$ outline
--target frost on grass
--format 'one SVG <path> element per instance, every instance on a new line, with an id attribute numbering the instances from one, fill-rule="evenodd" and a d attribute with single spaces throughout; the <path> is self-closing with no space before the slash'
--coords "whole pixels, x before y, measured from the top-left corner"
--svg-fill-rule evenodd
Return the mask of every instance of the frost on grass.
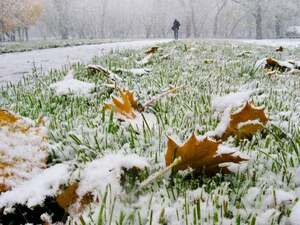
<path id="1" fill-rule="evenodd" d="M 50 85 L 50 88 L 54 89 L 56 94 L 59 95 L 66 95 L 71 94 L 79 96 L 89 96 L 89 95 L 95 88 L 95 84 L 85 82 L 78 80 L 74 78 L 74 74 L 73 70 L 72 70 L 68 72 L 68 73 L 64 78 L 63 80 L 56 83 Z"/>
<path id="2" fill-rule="evenodd" d="M 299 167 L 298 154 L 299 148 L 300 94 L 299 90 L 300 76 L 289 75 L 270 77 L 264 75 L 261 69 L 253 70 L 253 65 L 257 59 L 274 54 L 269 49 L 252 47 L 207 41 L 199 42 L 186 41 L 168 44 L 162 48 L 162 53 L 168 55 L 164 60 L 150 60 L 147 67 L 153 71 L 147 76 L 124 76 L 123 82 L 144 102 L 163 88 L 171 84 L 188 87 L 185 92 L 180 92 L 171 98 L 160 99 L 149 107 L 147 112 L 154 112 L 157 119 L 155 129 L 148 129 L 144 119 L 140 118 L 142 129 L 138 132 L 120 124 L 115 118 L 111 118 L 109 113 L 103 113 L 99 110 L 111 93 L 104 92 L 95 94 L 88 99 L 75 98 L 73 102 L 51 101 L 51 92 L 38 82 L 36 88 L 29 89 L 21 86 L 1 91 L 1 102 L 22 113 L 44 113 L 49 116 L 51 121 L 49 141 L 52 146 L 54 162 L 65 161 L 62 156 L 69 153 L 77 166 L 85 168 L 77 178 L 83 177 L 88 184 L 96 183 L 99 187 L 99 199 L 84 210 L 82 219 L 88 224 L 97 224 L 98 220 L 105 224 L 130 223 L 145 224 L 196 224 L 255 224 L 267 225 L 278 222 L 282 225 L 297 224 L 299 205 L 296 201 L 299 196 L 299 173 L 295 173 L 295 167 Z M 165 168 L 164 159 L 166 144 L 166 134 L 176 135 L 182 140 L 186 139 L 196 129 L 198 136 L 214 129 L 220 137 L 230 122 L 230 108 L 248 100 L 248 94 L 258 103 L 265 106 L 268 112 L 270 123 L 263 133 L 248 139 L 238 140 L 232 136 L 223 143 L 231 148 L 219 148 L 219 152 L 233 152 L 232 146 L 239 148 L 241 152 L 249 156 L 246 166 L 233 167 L 226 165 L 229 170 L 236 172 L 229 175 L 218 174 L 214 177 L 196 176 L 188 169 L 171 177 L 163 177 L 140 191 L 139 195 L 127 196 L 119 183 L 115 183 L 122 172 L 119 168 L 107 171 L 115 166 L 106 159 L 104 163 L 101 157 L 114 152 L 123 153 L 122 157 L 117 157 L 116 162 L 127 155 L 137 154 L 145 158 L 149 163 L 150 174 Z M 94 63 L 102 65 L 110 61 L 113 68 L 133 68 L 142 52 L 126 51 L 111 53 L 102 58 L 97 58 Z M 224 105 L 220 111 L 226 109 L 221 120 L 213 115 L 215 110 L 212 106 L 212 97 L 220 95 Z M 95 76 L 84 77 L 82 71 L 85 67 L 77 66 L 76 70 L 77 78 L 92 83 L 97 83 Z M 256 119 L 237 122 L 237 128 L 260 125 Z M 41 77 L 42 81 L 49 86 L 61 76 L 53 72 L 52 76 Z M 109 188 L 105 189 L 99 179 L 116 185 L 112 194 Z M 285 50 L 297 60 L 300 56 L 299 49 L 291 51 Z M 69 217 L 70 224 L 80 223 L 78 218 Z M 238 55 L 247 51 L 252 51 L 251 57 Z M 259 96 L 249 94 L 250 90 L 259 90 Z M 89 177 L 83 176 L 88 169 L 93 176 Z M 275 123 L 283 131 L 281 132 L 272 127 Z M 206 59 L 214 59 L 214 63 L 204 63 Z M 103 187 L 107 196 L 106 201 L 100 201 L 104 198 Z M 226 99 L 225 93 L 230 93 L 232 98 Z M 95 173 L 105 165 L 103 172 Z M 90 190 L 82 189 L 82 193 Z"/>

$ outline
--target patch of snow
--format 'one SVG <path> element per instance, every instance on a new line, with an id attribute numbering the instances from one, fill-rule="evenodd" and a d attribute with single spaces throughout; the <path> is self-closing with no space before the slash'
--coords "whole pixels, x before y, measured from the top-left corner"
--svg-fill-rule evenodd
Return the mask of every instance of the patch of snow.
<path id="1" fill-rule="evenodd" d="M 4 193 L 0 195 L 0 208 L 8 208 L 12 207 L 16 204 L 26 205 L 29 207 L 31 207 L 42 204 L 47 197 L 56 195 L 59 190 L 60 186 L 68 181 L 69 177 L 69 166 L 66 164 L 58 164 L 47 169 L 46 169 L 36 176 L 29 180 L 24 182 L 12 190 Z"/>
<path id="2" fill-rule="evenodd" d="M 225 132 L 227 128 L 230 123 L 231 118 L 230 120 L 231 107 L 228 107 L 224 112 L 220 122 L 214 131 L 210 131 L 205 134 L 205 136 L 213 136 L 222 137 Z"/>
<path id="3" fill-rule="evenodd" d="M 290 223 L 293 225 L 299 225 L 300 217 L 300 201 L 298 201 L 292 209 L 292 211 L 290 215 Z"/>
<path id="4" fill-rule="evenodd" d="M 256 120 L 250 120 L 243 122 L 238 123 L 237 128 L 238 129 L 240 129 L 246 126 L 251 125 L 260 125 L 264 126 L 263 125 L 258 119 Z"/>
<path id="5" fill-rule="evenodd" d="M 219 145 L 218 148 L 216 156 L 220 156 L 224 154 L 231 154 L 239 151 L 239 149 L 237 148 L 225 145 Z"/>
<path id="6" fill-rule="evenodd" d="M 43 126 L 35 126 L 35 122 L 27 118 L 18 117 L 16 123 L 0 126 L 0 156 L 1 158 L 0 163 L 3 167 L 0 166 L 0 182 L 6 186 L 12 188 L 16 186 L 24 181 L 29 179 L 41 171 L 44 166 L 48 156 L 48 150 L 47 152 L 48 143 L 44 140 L 47 136 L 47 128 Z"/>
<path id="7" fill-rule="evenodd" d="M 154 55 L 155 54 L 151 53 L 149 54 L 148 54 L 141 60 L 137 62 L 137 64 L 143 66 L 149 64 Z"/>
<path id="8" fill-rule="evenodd" d="M 152 129 L 153 129 L 158 125 L 157 118 L 153 113 L 142 113 L 135 111 L 135 113 L 136 117 L 134 119 L 130 119 L 122 115 L 118 114 L 117 113 L 117 118 L 121 120 L 125 125 L 130 125 L 135 129 L 138 131 L 143 131 L 144 128 L 148 129 L 147 128 L 147 124 L 151 130 Z"/>
<path id="9" fill-rule="evenodd" d="M 269 209 L 264 212 L 260 214 L 256 217 L 256 224 L 259 225 L 263 225 L 270 224 L 272 219 L 274 216 L 274 215 L 278 213 L 278 211 L 274 209 Z"/>
<path id="10" fill-rule="evenodd" d="M 133 68 L 131 69 L 121 69 L 119 70 L 126 73 L 130 73 L 134 75 L 140 76 L 149 74 L 151 71 L 151 69 L 145 68 Z"/>
<path id="11" fill-rule="evenodd" d="M 99 192 L 103 193 L 108 185 L 111 185 L 112 191 L 116 193 L 122 193 L 122 188 L 120 182 L 121 176 L 125 169 L 137 168 L 142 170 L 150 165 L 148 163 L 145 159 L 133 154 L 132 155 L 114 154 L 109 154 L 102 158 L 97 160 L 95 160 L 88 164 L 82 173 L 82 177 L 80 180 L 79 186 L 76 193 L 80 196 L 84 196 L 85 194 L 90 192 L 97 196 Z"/>
<path id="12" fill-rule="evenodd" d="M 243 91 L 229 94 L 224 96 L 214 96 L 212 102 L 212 107 L 218 112 L 222 112 L 229 107 L 238 107 L 240 106 L 250 99 L 250 96 L 256 91 L 254 90 L 246 90 L 248 91 Z"/>
<path id="13" fill-rule="evenodd" d="M 75 79 L 74 78 L 74 74 L 72 70 L 70 71 L 69 71 L 65 78 L 63 80 L 56 83 L 50 85 L 50 88 L 54 89 L 57 95 L 64 95 L 73 94 L 79 96 L 89 96 L 89 95 L 95 88 L 95 84 L 85 82 Z"/>

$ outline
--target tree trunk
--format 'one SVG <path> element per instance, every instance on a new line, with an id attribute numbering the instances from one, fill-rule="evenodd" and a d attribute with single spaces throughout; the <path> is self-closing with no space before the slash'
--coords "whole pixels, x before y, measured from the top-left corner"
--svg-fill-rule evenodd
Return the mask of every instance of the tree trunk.
<path id="1" fill-rule="evenodd" d="M 192 5 L 193 2 L 191 2 L 191 20 L 193 31 L 193 33 L 194 37 L 198 37 L 199 36 L 198 31 L 197 24 L 195 16 L 194 7 L 193 3 Z"/>
<path id="2" fill-rule="evenodd" d="M 275 30 L 276 38 L 281 38 L 281 21 L 279 17 L 277 16 L 275 16 Z"/>
<path id="3" fill-rule="evenodd" d="M 29 41 L 29 38 L 28 27 L 26 27 L 24 28 L 25 34 L 25 40 L 28 41 Z"/>
<path id="4" fill-rule="evenodd" d="M 256 17 L 255 15 L 256 23 L 256 39 L 261 39 L 263 38 L 262 31 L 262 9 L 260 5 L 258 5 L 257 8 Z"/>
<path id="5" fill-rule="evenodd" d="M 192 19 L 190 13 L 189 15 L 189 11 L 186 16 L 186 38 L 190 38 L 191 37 L 192 29 Z"/>
<path id="6" fill-rule="evenodd" d="M 223 0 L 222 4 L 218 7 L 214 20 L 213 32 L 213 36 L 216 37 L 218 35 L 218 31 L 219 17 L 224 8 L 226 7 L 228 0 Z"/>

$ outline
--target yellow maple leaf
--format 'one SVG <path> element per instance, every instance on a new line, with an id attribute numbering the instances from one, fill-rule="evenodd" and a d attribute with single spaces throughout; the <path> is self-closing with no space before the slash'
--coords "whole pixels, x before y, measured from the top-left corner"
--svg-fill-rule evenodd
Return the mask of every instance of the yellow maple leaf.
<path id="1" fill-rule="evenodd" d="M 138 109 L 138 102 L 135 100 L 133 92 L 132 92 L 128 90 L 123 90 L 125 91 L 120 91 L 121 98 L 119 98 L 113 97 L 111 102 L 109 103 L 104 104 L 104 109 L 107 109 L 112 110 L 118 114 L 119 114 L 127 118 L 128 119 L 132 119 L 136 118 L 136 112 Z"/>
<path id="2" fill-rule="evenodd" d="M 255 133 L 263 129 L 264 125 L 266 125 L 268 121 L 268 119 L 264 111 L 264 107 L 258 107 L 253 104 L 254 103 L 247 102 L 243 107 L 234 112 L 230 115 L 230 121 L 222 137 L 223 140 L 227 139 L 230 136 L 238 136 L 236 137 L 240 139 L 242 138 L 246 138 L 250 137 Z"/>
<path id="3" fill-rule="evenodd" d="M 19 118 L 8 111 L 3 109 L 0 109 L 0 126 L 11 124 L 12 124 L 16 123 Z"/>
<path id="4" fill-rule="evenodd" d="M 167 151 L 165 156 L 166 166 L 169 166 L 176 158 L 181 157 L 181 163 L 174 168 L 179 170 L 183 170 L 191 168 L 199 172 L 204 172 L 209 175 L 214 174 L 222 169 L 218 166 L 223 163 L 238 163 L 246 160 L 238 155 L 237 152 L 233 152 L 222 154 L 218 154 L 218 149 L 221 142 L 206 137 L 202 140 L 200 140 L 193 134 L 184 144 L 180 145 L 174 142 L 170 137 L 168 138 Z M 225 172 L 229 172 L 225 166 L 222 171 Z"/>

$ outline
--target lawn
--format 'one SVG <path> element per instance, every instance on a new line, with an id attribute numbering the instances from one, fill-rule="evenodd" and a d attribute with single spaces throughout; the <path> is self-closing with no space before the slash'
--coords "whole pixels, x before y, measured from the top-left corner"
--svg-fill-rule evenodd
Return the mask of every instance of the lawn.
<path id="1" fill-rule="evenodd" d="M 51 39 L 47 40 L 35 40 L 24 42 L 9 42 L 1 43 L 0 41 L 0 54 L 10 53 L 17 52 L 22 52 L 35 50 L 40 49 L 56 48 L 63 47 L 77 46 L 84 45 L 88 45 L 99 44 L 108 43 L 112 42 L 112 40 L 104 39 L 78 39 L 60 40 Z"/>
<path id="2" fill-rule="evenodd" d="M 125 160 L 128 155 L 135 154 L 147 161 L 147 168 L 137 172 L 128 170 L 121 172 L 120 182 L 105 180 L 109 185 L 98 189 L 98 199 L 89 204 L 77 216 L 70 214 L 66 224 L 186 224 L 263 224 L 288 224 L 295 205 L 300 195 L 299 169 L 300 131 L 299 127 L 300 115 L 300 76 L 285 73 L 267 76 L 262 69 L 255 65 L 258 60 L 271 56 L 278 59 L 300 59 L 300 49 L 286 49 L 282 52 L 276 52 L 274 48 L 232 42 L 231 41 L 180 41 L 161 45 L 149 64 L 141 67 L 137 62 L 144 57 L 144 51 L 125 50 L 112 52 L 100 58 L 94 58 L 92 63 L 101 65 L 113 71 L 121 69 L 144 68 L 152 69 L 148 74 L 140 75 L 124 72 L 118 75 L 123 79 L 122 84 L 134 92 L 139 102 L 143 103 L 172 86 L 184 86 L 171 95 L 161 98 L 148 108 L 147 113 L 155 114 L 156 122 L 152 127 L 146 118 L 140 129 L 119 121 L 109 110 L 104 111 L 103 106 L 113 95 L 118 96 L 119 92 L 107 84 L 107 78 L 100 73 L 90 73 L 83 64 L 71 65 L 76 79 L 95 84 L 94 90 L 89 96 L 71 95 L 56 95 L 54 90 L 50 88 L 51 84 L 62 80 L 71 67 L 64 70 L 54 70 L 47 74 L 35 69 L 32 74 L 17 84 L 10 84 L 0 89 L 0 106 L 28 118 L 35 119 L 41 116 L 47 117 L 49 159 L 47 163 L 48 167 L 68 163 L 77 169 L 83 167 L 96 159 L 105 159 L 110 154 L 123 155 Z M 165 168 L 165 158 L 168 136 L 173 137 L 179 144 L 185 142 L 194 132 L 199 137 L 216 128 L 221 118 L 211 105 L 215 97 L 243 91 L 251 91 L 251 99 L 257 106 L 264 106 L 269 119 L 263 130 L 246 139 L 229 138 L 221 144 L 238 149 L 241 153 L 248 156 L 249 160 L 232 173 L 209 176 L 204 173 L 195 173 L 190 169 L 166 174 L 154 179 L 151 183 L 139 190 L 141 182 L 151 175 Z M 112 160 L 111 164 L 117 163 Z"/>

